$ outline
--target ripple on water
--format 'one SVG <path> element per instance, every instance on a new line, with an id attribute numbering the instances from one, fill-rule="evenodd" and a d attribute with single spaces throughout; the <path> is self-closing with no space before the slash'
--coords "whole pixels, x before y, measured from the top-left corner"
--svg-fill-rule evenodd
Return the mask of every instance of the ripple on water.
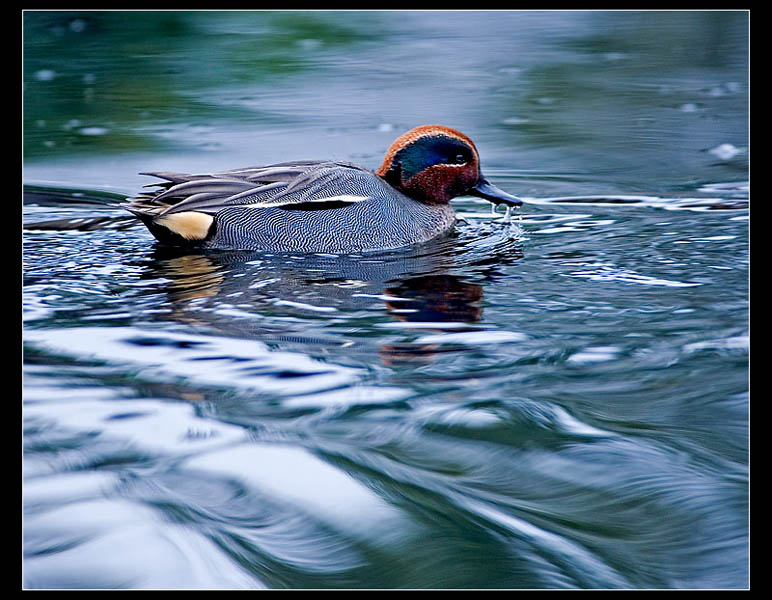
<path id="1" fill-rule="evenodd" d="M 683 282 L 645 275 L 636 272 L 629 269 L 621 268 L 609 263 L 597 263 L 585 265 L 589 268 L 564 274 L 565 277 L 583 278 L 595 281 L 608 282 L 606 281 L 630 283 L 648 286 L 656 286 L 680 288 L 681 287 L 692 287 L 701 285 L 700 283 L 692 282 Z"/>
<path id="2" fill-rule="evenodd" d="M 81 327 L 57 330 L 29 330 L 25 336 L 27 343 L 49 350 L 77 356 L 83 359 L 107 361 L 112 364 L 134 365 L 151 379 L 164 378 L 170 381 L 182 378 L 191 385 L 220 386 L 227 388 L 252 389 L 274 394 L 291 395 L 323 390 L 353 383 L 359 378 L 356 369 L 330 364 L 323 364 L 303 354 L 271 351 L 262 342 L 167 332 L 145 332 L 132 328 L 97 328 Z M 287 373 L 298 374 L 290 378 Z"/>
<path id="3" fill-rule="evenodd" d="M 526 204 L 543 205 L 584 205 L 609 206 L 630 205 L 671 210 L 691 210 L 695 211 L 716 210 L 743 210 L 749 208 L 749 201 L 747 193 L 747 183 L 709 184 L 701 187 L 699 191 L 709 193 L 721 193 L 721 196 L 711 197 L 670 197 L 623 195 L 606 195 L 562 196 L 538 198 L 522 198 Z"/>

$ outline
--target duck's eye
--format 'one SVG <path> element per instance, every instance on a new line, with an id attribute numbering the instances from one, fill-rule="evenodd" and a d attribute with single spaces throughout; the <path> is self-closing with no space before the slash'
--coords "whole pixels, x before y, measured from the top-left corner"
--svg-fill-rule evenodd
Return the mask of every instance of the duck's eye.
<path id="1" fill-rule="evenodd" d="M 450 161 L 454 164 L 463 164 L 467 162 L 467 157 L 463 154 L 458 154 Z"/>

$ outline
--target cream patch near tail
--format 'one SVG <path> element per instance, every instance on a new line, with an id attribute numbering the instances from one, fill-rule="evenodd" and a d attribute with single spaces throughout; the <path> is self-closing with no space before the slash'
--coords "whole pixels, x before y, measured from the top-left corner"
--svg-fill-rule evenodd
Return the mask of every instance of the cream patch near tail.
<path id="1" fill-rule="evenodd" d="M 206 238 L 214 219 L 212 216 L 204 213 L 192 211 L 186 211 L 161 216 L 155 219 L 155 224 L 160 225 L 168 229 L 172 232 L 190 241 L 202 240 Z"/>

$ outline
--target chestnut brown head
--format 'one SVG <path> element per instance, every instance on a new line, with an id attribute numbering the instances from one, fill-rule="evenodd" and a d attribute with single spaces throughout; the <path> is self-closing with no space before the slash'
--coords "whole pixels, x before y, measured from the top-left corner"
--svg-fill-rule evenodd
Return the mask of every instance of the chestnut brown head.
<path id="1" fill-rule="evenodd" d="M 411 130 L 397 138 L 389 148 L 382 164 L 376 173 L 395 188 L 410 197 L 428 204 L 448 203 L 452 198 L 463 195 L 477 195 L 497 204 L 502 203 L 515 206 L 522 204 L 520 200 L 491 185 L 481 174 L 479 155 L 474 144 L 468 136 L 453 128 L 437 125 L 424 125 Z"/>

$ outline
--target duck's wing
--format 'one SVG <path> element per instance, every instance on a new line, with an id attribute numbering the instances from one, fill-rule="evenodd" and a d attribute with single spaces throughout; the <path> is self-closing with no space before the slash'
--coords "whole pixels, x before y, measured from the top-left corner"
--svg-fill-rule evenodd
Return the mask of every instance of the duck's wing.
<path id="1" fill-rule="evenodd" d="M 212 215 L 227 207 L 240 206 L 247 208 L 259 208 L 274 207 L 290 210 L 317 210 L 337 207 L 369 199 L 367 180 L 375 177 L 371 171 L 351 163 L 323 161 L 304 161 L 238 169 L 205 175 L 192 175 L 168 172 L 149 172 L 144 174 L 155 176 L 165 181 L 153 185 L 158 188 L 131 198 L 125 208 L 138 215 L 168 215 L 180 212 L 193 211 Z"/>

